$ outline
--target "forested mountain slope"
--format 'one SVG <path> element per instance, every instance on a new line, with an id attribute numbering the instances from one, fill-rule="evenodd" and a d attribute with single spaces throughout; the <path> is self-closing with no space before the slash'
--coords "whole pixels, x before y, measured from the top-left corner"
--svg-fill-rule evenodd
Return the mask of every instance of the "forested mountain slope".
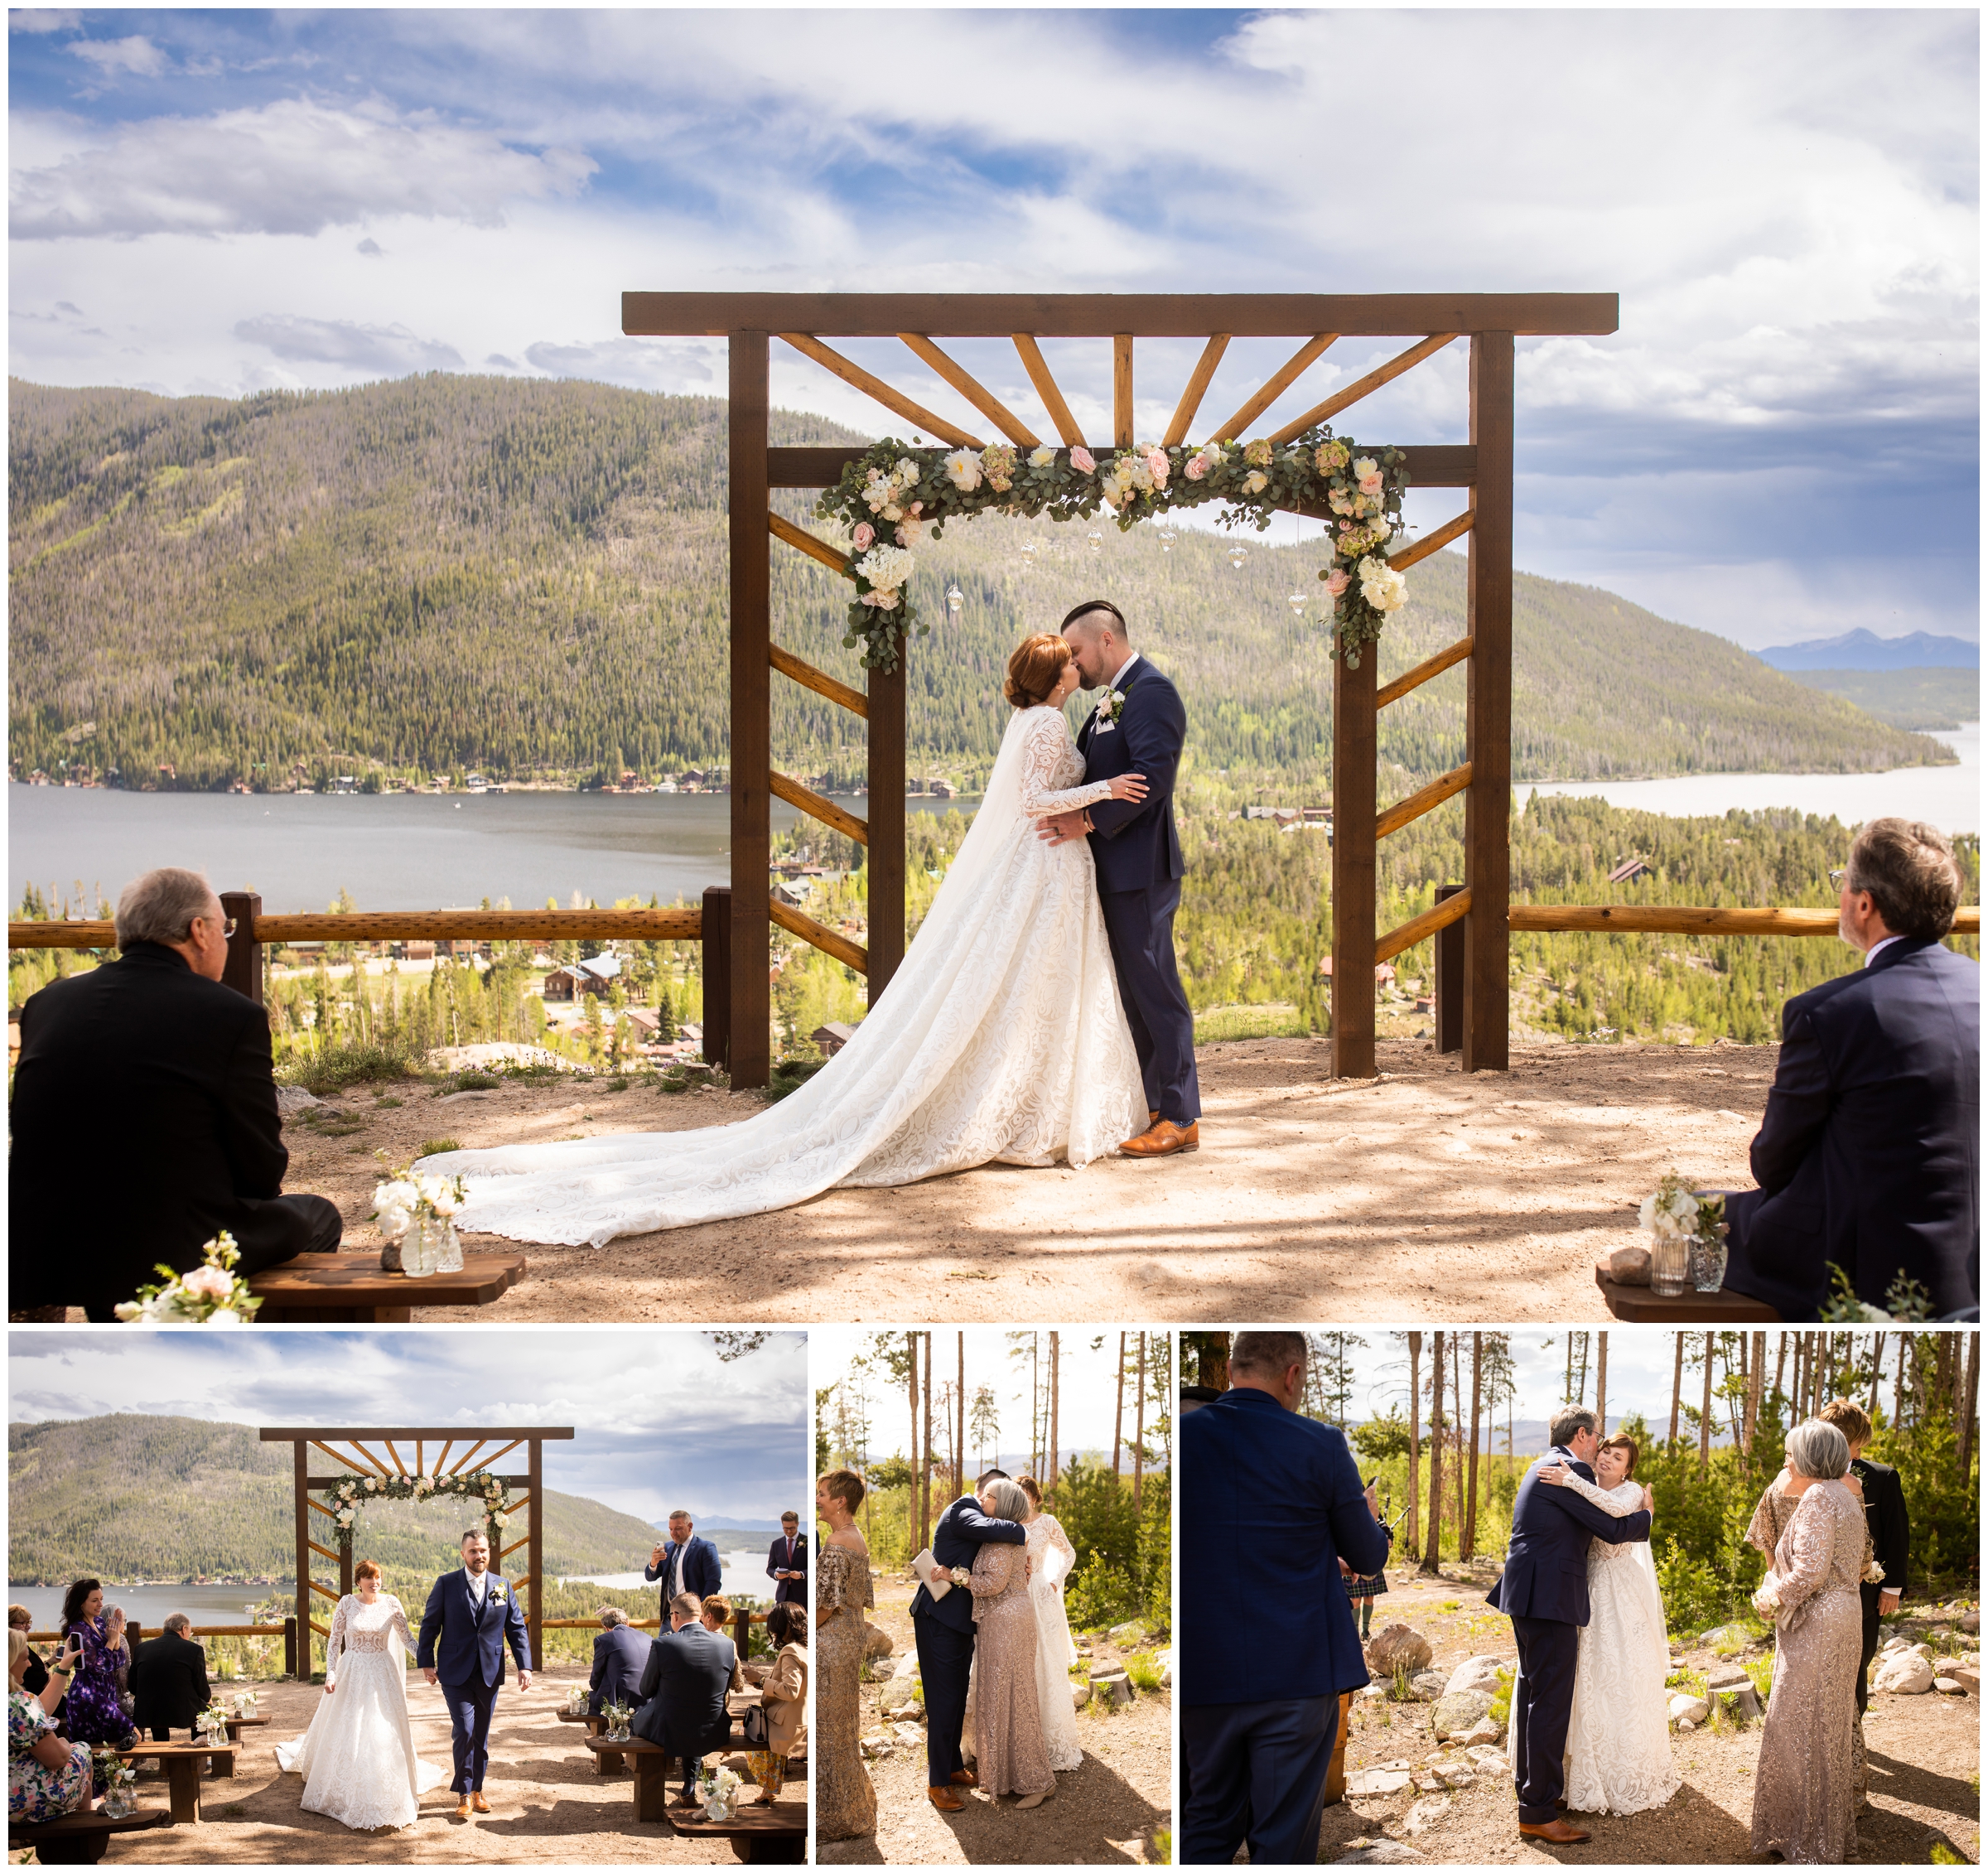
<path id="1" fill-rule="evenodd" d="M 171 763 L 179 785 L 287 784 L 292 770 L 581 775 L 629 764 L 646 771 L 727 759 L 725 405 L 585 384 L 433 374 L 338 392 L 220 399 L 10 384 L 10 752 L 17 775 L 67 760 L 151 786 Z M 984 518 L 922 553 L 913 596 L 934 630 L 910 654 L 912 771 L 984 772 L 1006 721 L 998 673 L 1016 640 L 1100 591 L 1116 597 L 1188 701 L 1192 757 L 1207 767 L 1320 770 L 1330 741 L 1317 531 L 1242 536 L 1249 557 L 1232 568 L 1224 540 L 1185 529 L 1170 547 L 1150 525 L 1131 533 Z M 1863 770 L 1948 759 L 1944 749 L 1793 682 L 1724 640 L 1664 620 L 1606 592 L 1521 575 L 1516 591 L 1515 773 L 1523 780 L 1725 770 Z M 839 640 L 847 588 L 833 573 L 774 547 L 775 638 L 849 681 L 863 677 Z M 861 772 L 860 724 L 820 699 L 776 679 L 774 757 L 792 771 Z M 1419 567 L 1381 655 L 1384 678 L 1461 634 L 1463 561 L 1447 553 Z M 1461 669 L 1383 713 L 1382 757 L 1421 775 L 1461 758 Z M 817 418 L 776 412 L 776 444 L 861 440 Z M 949 616 L 942 594 L 956 580 L 965 603 Z M 800 519 L 807 496 L 779 498 Z"/>
<path id="2" fill-rule="evenodd" d="M 19 1585 L 63 1581 L 90 1572 L 111 1580 L 191 1580 L 194 1576 L 287 1577 L 294 1570 L 292 1446 L 263 1443 L 250 1426 L 176 1417 L 116 1414 L 83 1420 L 9 1426 L 8 1576 Z M 546 1491 L 545 1545 L 548 1573 L 566 1575 L 630 1571 L 645 1564 L 655 1536 L 644 1522 L 591 1499 Z M 364 1511 L 362 1551 L 388 1566 L 447 1566 L 467 1522 L 465 1503 L 453 1498 L 422 1504 L 382 1504 Z M 334 1474 L 330 1460 L 313 1452 L 314 1473 Z"/>

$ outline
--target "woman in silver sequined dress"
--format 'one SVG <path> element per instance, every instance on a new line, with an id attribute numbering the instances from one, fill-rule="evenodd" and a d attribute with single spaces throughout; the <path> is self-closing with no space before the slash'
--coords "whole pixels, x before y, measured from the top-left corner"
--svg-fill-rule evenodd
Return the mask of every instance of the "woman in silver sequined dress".
<path id="1" fill-rule="evenodd" d="M 1020 1808 L 1036 1808 L 1054 1790 L 1054 1777 L 1045 1739 L 1037 1687 L 1038 1616 L 1030 1593 L 1030 1558 L 1025 1547 L 989 1542 L 980 1547 L 972 1571 L 976 1635 L 974 1664 L 973 1717 L 979 1788 L 992 1798 L 1013 1792 Z M 1028 1497 L 1014 1481 L 1003 1478 L 991 1481 L 979 1499 L 988 1516 L 1022 1523 L 1030 1513 Z"/>

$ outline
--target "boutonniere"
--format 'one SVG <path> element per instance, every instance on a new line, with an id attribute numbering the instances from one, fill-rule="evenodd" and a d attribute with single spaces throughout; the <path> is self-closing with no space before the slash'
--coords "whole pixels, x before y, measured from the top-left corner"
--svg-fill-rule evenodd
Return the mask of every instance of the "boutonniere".
<path id="1" fill-rule="evenodd" d="M 501 1603 L 507 1598 L 507 1590 L 501 1582 L 492 1584 L 488 1595 L 493 1602 Z"/>
<path id="2" fill-rule="evenodd" d="M 1100 732 L 1112 731 L 1122 713 L 1126 698 L 1122 691 L 1112 689 L 1099 702 L 1095 712 L 1095 719 Z"/>

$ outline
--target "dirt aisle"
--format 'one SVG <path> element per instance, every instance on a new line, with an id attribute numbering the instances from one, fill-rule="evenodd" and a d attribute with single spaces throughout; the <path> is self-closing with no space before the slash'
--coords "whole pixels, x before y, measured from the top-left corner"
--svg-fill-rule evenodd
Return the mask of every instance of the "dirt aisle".
<path id="1" fill-rule="evenodd" d="M 1423 1041 L 1381 1042 L 1378 1080 L 1334 1083 L 1323 1040 L 1221 1043 L 1200 1050 L 1205 1113 L 1199 1152 L 1153 1163 L 1110 1158 L 1080 1171 L 991 1166 L 896 1190 L 838 1190 L 780 1214 L 615 1241 L 603 1248 L 533 1247 L 527 1282 L 475 1317 L 487 1320 L 1030 1319 L 1370 1319 L 1606 1320 L 1591 1271 L 1596 1258 L 1632 1241 L 1633 1209 L 1667 1168 L 1742 1187 L 1776 1050 L 1532 1045 L 1514 1049 L 1511 1074 L 1466 1076 Z M 378 1148 L 403 1158 L 436 1137 L 474 1146 L 722 1123 L 763 1109 L 756 1095 L 624 1090 L 571 1082 L 440 1097 L 427 1085 L 353 1093 L 312 1122 L 292 1125 L 292 1189 L 321 1190 L 341 1204 L 351 1248 L 377 1241 L 366 1224 Z"/>
<path id="2" fill-rule="evenodd" d="M 923 1732 L 893 1743 L 893 1754 L 867 1764 L 877 1797 L 878 1822 L 876 1837 L 821 1845 L 823 1864 L 1147 1864 L 1152 1860 L 1154 1832 L 1170 1828 L 1172 1700 L 1165 1692 L 1145 1692 L 1130 1706 L 1108 1712 L 1098 1703 L 1077 1714 L 1084 1758 L 1081 1768 L 1057 1775 L 1055 1794 L 1038 1809 L 1023 1812 L 970 1790 L 961 1812 L 943 1815 L 929 1805 Z M 881 1681 L 863 1689 L 864 1735 L 886 1728 L 881 1712 L 911 1701 L 913 1679 L 884 1677 L 902 1658 L 916 1657 L 909 1608 L 914 1589 L 908 1581 L 880 1575 L 872 1623 L 891 1637 L 895 1650 L 878 1668 Z M 1115 1662 L 1116 1650 L 1103 1639 L 1093 1641 L 1095 1663 Z"/>

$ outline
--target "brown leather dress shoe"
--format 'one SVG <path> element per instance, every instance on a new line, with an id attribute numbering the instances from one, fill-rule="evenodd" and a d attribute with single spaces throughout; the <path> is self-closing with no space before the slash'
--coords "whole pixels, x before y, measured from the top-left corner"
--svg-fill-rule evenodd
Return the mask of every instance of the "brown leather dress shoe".
<path id="1" fill-rule="evenodd" d="M 975 1771 L 963 1767 L 952 1773 L 950 1784 L 954 1787 L 978 1788 L 977 1774 Z"/>
<path id="2" fill-rule="evenodd" d="M 1156 1121 L 1146 1132 L 1120 1146 L 1122 1154 L 1142 1158 L 1157 1157 L 1198 1150 L 1198 1120 L 1183 1127 L 1163 1118 Z"/>
<path id="3" fill-rule="evenodd" d="M 1550 1822 L 1534 1824 L 1520 1823 L 1519 1832 L 1522 1837 L 1543 1840 L 1551 1844 L 1566 1846 L 1585 1843 L 1591 1838 L 1589 1833 L 1575 1827 L 1563 1819 L 1556 1818 Z"/>
<path id="4" fill-rule="evenodd" d="M 470 1798 L 470 1805 L 475 1812 L 480 1814 L 486 1814 L 491 1812 L 490 1806 L 483 1793 L 480 1790 L 472 1793 Z"/>
<path id="5" fill-rule="evenodd" d="M 928 1795 L 933 1807 L 940 1812 L 950 1813 L 962 1811 L 965 1805 L 963 1798 L 949 1786 L 938 1786 L 928 1788 Z"/>
<path id="6" fill-rule="evenodd" d="M 467 1822 L 470 1817 L 470 1808 L 469 1797 L 466 1794 L 460 1798 L 455 1811 L 455 1817 L 457 1820 Z"/>

